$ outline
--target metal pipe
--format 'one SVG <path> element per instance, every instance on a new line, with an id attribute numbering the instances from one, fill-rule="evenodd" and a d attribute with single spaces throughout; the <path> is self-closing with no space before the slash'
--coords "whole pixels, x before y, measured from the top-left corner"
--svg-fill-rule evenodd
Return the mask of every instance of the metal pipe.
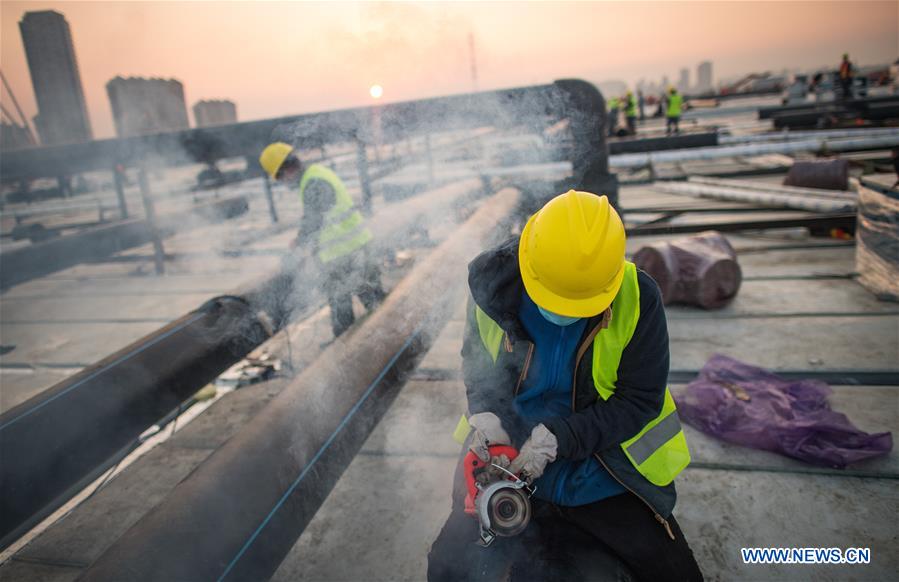
<path id="1" fill-rule="evenodd" d="M 697 224 L 673 224 L 651 225 L 644 227 L 638 226 L 626 229 L 628 237 L 645 236 L 670 235 L 702 232 L 710 230 L 717 230 L 723 232 L 737 232 L 751 230 L 763 230 L 802 227 L 825 232 L 837 228 L 849 231 L 855 228 L 856 218 L 856 212 L 845 213 L 765 219 L 737 221 L 705 222 Z"/>
<path id="2" fill-rule="evenodd" d="M 164 274 L 165 269 L 164 260 L 165 256 L 161 238 L 157 224 L 156 215 L 148 180 L 146 169 L 142 166 L 139 170 L 138 179 L 140 192 L 144 207 L 145 215 L 145 219 L 149 229 L 151 241 L 154 251 L 154 262 L 156 274 L 160 275 Z"/>
<path id="3" fill-rule="evenodd" d="M 357 138 L 356 143 L 356 165 L 362 193 L 362 202 L 361 206 L 364 213 L 369 217 L 372 212 L 372 193 L 371 184 L 368 167 L 368 161 L 366 144 L 363 140 Z"/>
<path id="4" fill-rule="evenodd" d="M 610 165 L 619 168 L 640 168 L 651 164 L 700 160 L 711 160 L 727 157 L 744 156 L 757 156 L 771 154 L 787 154 L 796 152 L 825 150 L 835 152 L 865 149 L 884 149 L 899 146 L 899 131 L 885 135 L 865 138 L 834 140 L 818 138 L 778 143 L 747 144 L 706 148 L 696 148 L 637 154 L 626 154 L 610 156 Z"/>
<path id="5" fill-rule="evenodd" d="M 691 183 L 677 182 L 655 182 L 654 188 L 660 191 L 673 194 L 736 202 L 743 202 L 773 207 L 788 208 L 823 213 L 843 212 L 854 211 L 857 206 L 856 202 L 848 199 L 842 200 L 814 198 L 770 192 L 759 192 L 738 188 Z"/>
<path id="6" fill-rule="evenodd" d="M 271 222 L 274 223 L 278 223 L 278 216 L 275 205 L 271 185 L 271 181 L 267 175 L 263 178 L 264 182 L 264 187 L 269 210 L 270 214 Z"/>
<path id="7" fill-rule="evenodd" d="M 486 243 L 501 234 L 500 224 L 511 214 L 520 199 L 518 191 L 506 188 L 484 203 L 469 220 L 426 258 L 393 290 L 385 303 L 353 332 L 333 342 L 321 356 L 265 407 L 253 420 L 176 487 L 166 499 L 130 529 L 84 572 L 81 580 L 262 580 L 271 577 L 397 392 L 397 380 L 417 356 L 424 352 L 452 310 L 466 279 L 465 265 Z"/>
<path id="8" fill-rule="evenodd" d="M 784 141 L 794 141 L 815 138 L 833 139 L 844 138 L 871 137 L 896 133 L 897 129 L 893 127 L 883 128 L 847 129 L 839 130 L 811 130 L 785 131 L 758 134 L 738 135 L 718 135 L 718 141 L 719 145 L 727 145 Z"/>
<path id="9" fill-rule="evenodd" d="M 122 172 L 117 164 L 112 170 L 114 181 L 114 185 L 119 206 L 119 217 L 122 221 L 128 218 L 128 214 L 127 205 L 124 192 L 124 182 L 123 169 Z"/>
<path id="10" fill-rule="evenodd" d="M 858 197 L 855 191 L 831 190 L 780 185 L 748 180 L 711 178 L 703 176 L 689 176 L 688 181 L 692 183 L 735 188 L 756 191 L 779 193 L 789 195 L 823 198 L 831 200 L 854 200 Z"/>
<path id="11" fill-rule="evenodd" d="M 151 240 L 150 227 L 145 219 L 132 218 L 105 225 L 0 253 L 1 266 L 0 273 L 0 289 L 4 289 L 89 260 L 106 256 L 126 249 L 145 244 Z M 248 205 L 246 198 L 240 195 L 195 206 L 177 213 L 166 214 L 158 217 L 158 226 L 166 235 L 189 227 L 193 222 L 184 220 L 185 213 L 213 220 L 224 220 L 246 212 Z"/>

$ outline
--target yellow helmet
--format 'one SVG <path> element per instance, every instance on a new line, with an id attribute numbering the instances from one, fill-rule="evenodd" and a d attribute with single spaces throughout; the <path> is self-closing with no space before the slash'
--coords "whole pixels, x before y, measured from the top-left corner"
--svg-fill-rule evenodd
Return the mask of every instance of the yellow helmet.
<path id="1" fill-rule="evenodd" d="M 617 295 L 624 276 L 625 250 L 625 230 L 621 219 L 606 197 L 580 191 L 571 190 L 551 200 L 529 219 L 521 235 L 519 247 L 519 267 L 526 291 L 537 305 L 555 314 L 571 317 L 591 317 L 603 312 Z"/>
<path id="2" fill-rule="evenodd" d="M 284 162 L 294 149 L 291 145 L 283 142 L 275 142 L 268 145 L 262 152 L 259 158 L 260 165 L 273 180 L 278 172 Z"/>

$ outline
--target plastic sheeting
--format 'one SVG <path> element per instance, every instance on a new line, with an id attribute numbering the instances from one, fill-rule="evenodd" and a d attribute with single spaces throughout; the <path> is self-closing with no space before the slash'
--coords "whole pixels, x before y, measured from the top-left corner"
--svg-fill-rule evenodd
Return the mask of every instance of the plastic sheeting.
<path id="1" fill-rule="evenodd" d="M 892 448 L 892 436 L 890 432 L 870 434 L 857 429 L 845 415 L 832 410 L 826 399 L 833 392 L 825 383 L 814 380 L 788 381 L 767 370 L 747 364 L 717 353 L 705 365 L 697 378 L 687 386 L 685 394 L 677 399 L 678 413 L 684 421 L 706 433 L 732 443 L 779 453 L 813 464 L 841 468 L 849 464 L 888 453 Z"/>
<path id="2" fill-rule="evenodd" d="M 648 273 L 659 284 L 664 304 L 688 304 L 708 309 L 719 308 L 731 301 L 741 287 L 742 275 L 734 249 L 723 235 L 716 231 L 707 231 L 699 234 L 669 242 L 660 242 L 640 248 L 632 259 L 638 267 Z"/>

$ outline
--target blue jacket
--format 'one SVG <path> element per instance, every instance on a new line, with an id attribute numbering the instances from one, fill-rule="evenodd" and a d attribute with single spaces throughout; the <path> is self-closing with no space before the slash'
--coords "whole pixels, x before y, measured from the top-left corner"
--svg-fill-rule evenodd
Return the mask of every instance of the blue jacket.
<path id="1" fill-rule="evenodd" d="M 571 398 L 574 362 L 578 346 L 588 320 L 582 319 L 566 327 L 553 324 L 544 318 L 526 292 L 523 291 L 518 315 L 525 329 L 536 344 L 528 374 L 514 403 L 518 416 L 531 426 L 541 423 L 549 423 L 556 417 L 568 417 L 571 413 Z M 576 506 L 588 504 L 626 491 L 593 457 L 580 460 L 560 458 L 547 466 L 542 476 L 535 481 L 536 497 L 564 506 Z"/>

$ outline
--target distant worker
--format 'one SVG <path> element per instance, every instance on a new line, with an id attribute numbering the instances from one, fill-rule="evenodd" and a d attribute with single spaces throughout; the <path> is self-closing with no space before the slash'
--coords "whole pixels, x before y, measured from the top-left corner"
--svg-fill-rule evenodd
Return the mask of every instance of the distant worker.
<path id="1" fill-rule="evenodd" d="M 843 53 L 843 59 L 839 67 L 838 76 L 842 90 L 841 99 L 847 100 L 852 98 L 852 89 L 854 69 L 847 53 Z"/>
<path id="2" fill-rule="evenodd" d="M 499 538 L 487 548 L 478 544 L 479 521 L 465 512 L 463 467 L 458 467 L 451 512 L 428 555 L 428 579 L 432 582 L 466 580 L 601 580 L 616 579 L 697 581 L 703 577 L 673 512 L 676 496 L 673 480 L 690 463 L 689 451 L 667 383 L 670 355 L 665 312 L 658 284 L 625 258 L 625 228 L 607 197 L 571 190 L 550 200 L 528 220 L 522 234 L 480 254 L 468 266 L 470 296 L 462 350 L 462 369 L 470 417 L 461 419 L 455 436 L 467 437 L 464 451 L 496 464 L 534 485 L 529 524 L 516 536 Z M 519 453 L 511 462 L 503 455 L 490 455 L 493 445 L 509 445 Z M 625 564 L 634 578 L 624 575 L 609 553 Z"/>
<path id="3" fill-rule="evenodd" d="M 613 136 L 617 127 L 619 111 L 619 99 L 613 96 L 609 99 L 608 106 L 609 104 L 608 127 L 608 136 Z"/>
<path id="4" fill-rule="evenodd" d="M 315 258 L 323 273 L 323 288 L 328 298 L 333 333 L 337 338 L 353 324 L 352 296 L 356 294 L 369 312 L 382 302 L 386 295 L 381 285 L 379 268 L 368 256 L 367 248 L 372 236 L 345 185 L 333 171 L 320 164 L 305 164 L 295 155 L 293 145 L 276 141 L 265 148 L 259 158 L 261 166 L 271 178 L 298 189 L 303 211 L 299 233 L 292 245 Z"/>
<path id="5" fill-rule="evenodd" d="M 638 100 L 639 116 L 639 120 L 644 121 L 645 119 L 645 109 L 644 111 L 645 101 L 644 96 L 642 90 L 638 90 L 637 96 Z"/>
<path id="6" fill-rule="evenodd" d="M 679 133 L 679 124 L 682 108 L 682 97 L 678 92 L 676 88 L 670 87 L 667 99 L 666 124 L 666 135 L 676 134 Z"/>
<path id="7" fill-rule="evenodd" d="M 626 98 L 626 106 L 625 110 L 628 132 L 629 135 L 636 135 L 637 104 L 637 101 L 635 96 L 632 91 L 627 91 Z"/>

